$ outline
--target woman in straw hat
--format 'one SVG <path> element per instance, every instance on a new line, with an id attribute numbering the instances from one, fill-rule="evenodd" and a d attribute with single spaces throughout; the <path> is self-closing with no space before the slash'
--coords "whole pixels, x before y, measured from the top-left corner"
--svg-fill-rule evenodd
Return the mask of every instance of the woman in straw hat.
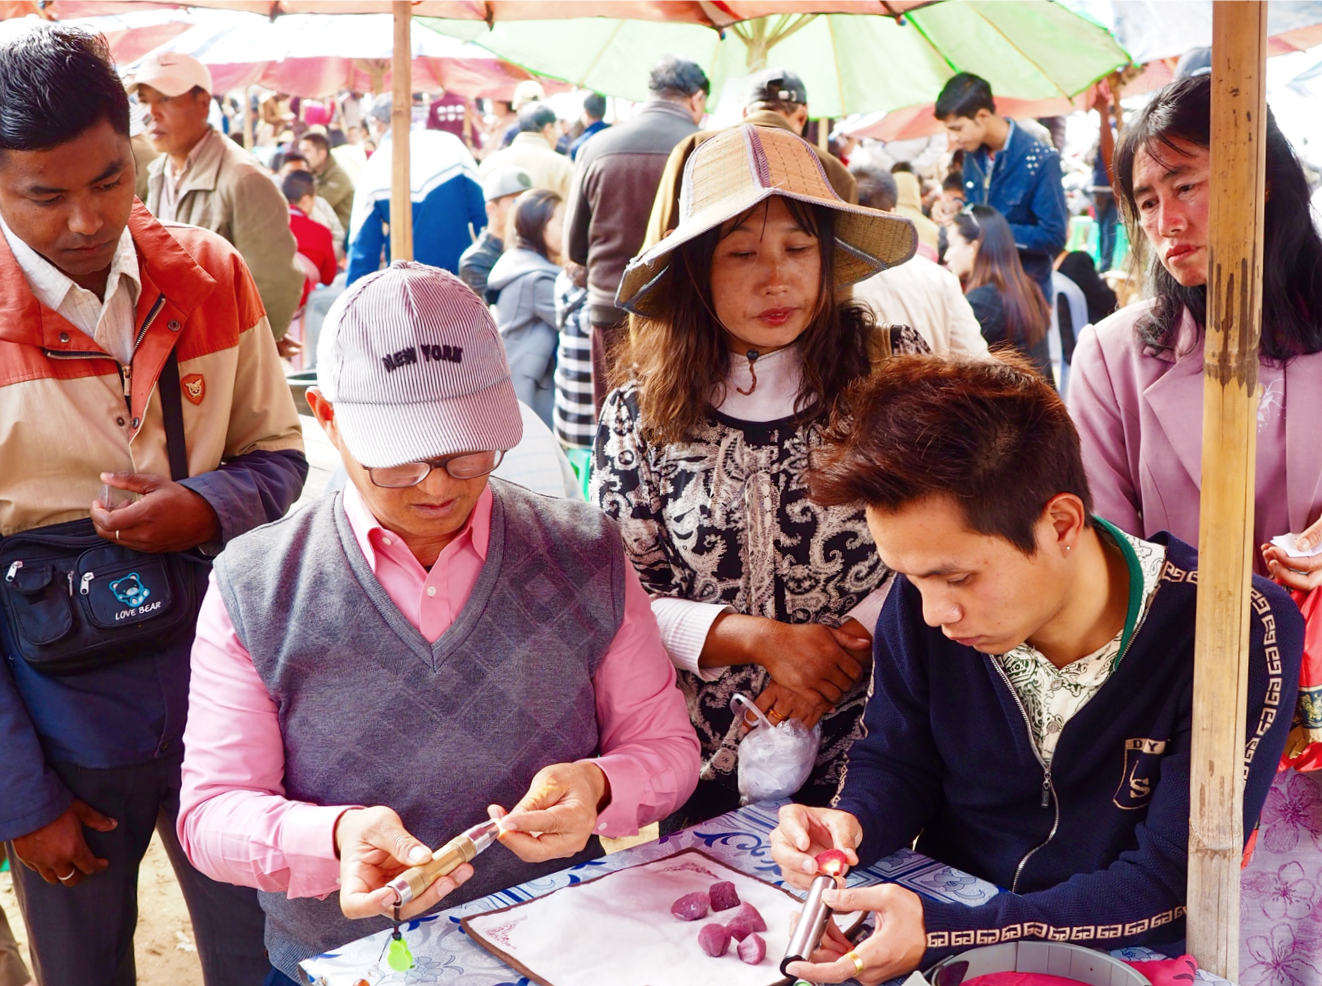
<path id="1" fill-rule="evenodd" d="M 867 309 L 849 302 L 839 289 L 913 256 L 917 235 L 908 220 L 844 203 L 834 194 L 810 145 L 788 131 L 743 125 L 710 138 L 694 152 L 684 171 L 679 227 L 629 264 L 616 301 L 633 314 L 630 343 L 616 370 L 618 387 L 606 399 L 596 443 L 592 486 L 595 498 L 621 525 L 627 548 L 648 591 L 704 750 L 703 780 L 684 812 L 684 822 L 701 820 L 738 806 L 738 743 L 751 722 L 730 707 L 736 693 L 754 698 L 773 724 L 793 718 L 822 726 L 821 748 L 797 800 L 825 805 L 833 794 L 865 697 L 872 633 L 888 573 L 876 556 L 861 507 L 821 507 L 809 501 L 804 475 L 836 398 L 892 351 L 927 351 L 919 335 L 907 326 L 877 329 Z"/>

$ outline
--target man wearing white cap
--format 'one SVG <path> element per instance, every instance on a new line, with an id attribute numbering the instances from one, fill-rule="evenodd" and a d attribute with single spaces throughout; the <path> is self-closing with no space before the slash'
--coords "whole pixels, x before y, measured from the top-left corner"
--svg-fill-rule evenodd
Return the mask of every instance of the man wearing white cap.
<path id="1" fill-rule="evenodd" d="M 298 248 L 289 227 L 287 206 L 280 191 L 255 159 L 207 123 L 213 85 L 209 69 L 194 57 L 167 51 L 148 57 L 129 79 L 127 87 L 149 111 L 148 136 L 162 155 L 149 165 L 147 208 L 160 220 L 201 226 L 220 234 L 237 248 L 252 274 L 283 356 L 292 354 L 294 348 L 283 340 L 302 294 L 303 275 L 293 262 Z"/>
<path id="2" fill-rule="evenodd" d="M 517 166 L 507 166 L 496 169 L 484 177 L 482 184 L 488 222 L 473 244 L 464 251 L 459 260 L 459 276 L 473 291 L 490 304 L 495 303 L 498 292 L 488 293 L 487 284 L 491 270 L 503 252 L 505 230 L 514 201 L 519 195 L 533 187 L 531 178 L 525 170 Z"/>
<path id="3" fill-rule="evenodd" d="M 403 917 L 475 899 L 599 853 L 594 835 L 623 836 L 672 812 L 697 786 L 698 746 L 645 593 L 624 554 L 617 524 L 587 504 L 544 497 L 489 476 L 521 435 L 520 415 L 500 337 L 486 306 L 452 274 L 424 265 L 398 262 L 353 284 L 330 311 L 318 344 L 319 387 L 308 392 L 310 406 L 343 458 L 350 484 L 293 515 L 230 543 L 215 569 L 195 644 L 179 834 L 193 864 L 214 878 L 258 887 L 267 918 L 266 945 L 276 976 L 296 978 L 299 961 L 391 925 L 394 897 L 384 885 L 432 848 L 487 817 L 502 818 L 501 845 L 435 883 L 399 913 Z"/>

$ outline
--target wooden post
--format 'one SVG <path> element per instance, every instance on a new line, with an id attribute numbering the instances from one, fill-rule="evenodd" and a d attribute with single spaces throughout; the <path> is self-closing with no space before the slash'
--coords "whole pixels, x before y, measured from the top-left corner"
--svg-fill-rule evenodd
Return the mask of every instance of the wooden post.
<path id="1" fill-rule="evenodd" d="M 1224 0 L 1213 5 L 1210 198 L 1199 571 L 1196 626 L 1188 890 L 1187 946 L 1202 968 L 1236 982 L 1239 978 L 1240 864 L 1243 848 L 1243 780 L 1255 476 L 1257 382 L 1264 210 L 1266 5 L 1248 0 Z"/>
<path id="2" fill-rule="evenodd" d="M 390 218 L 391 261 L 413 260 L 410 170 L 410 133 L 412 117 L 411 52 L 411 0 L 393 0 L 394 42 L 392 57 L 392 112 L 391 116 L 392 172 Z"/>

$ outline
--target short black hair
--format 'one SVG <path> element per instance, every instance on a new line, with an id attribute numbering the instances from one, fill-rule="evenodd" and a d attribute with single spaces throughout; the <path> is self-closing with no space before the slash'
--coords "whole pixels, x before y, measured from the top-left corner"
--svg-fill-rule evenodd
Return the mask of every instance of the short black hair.
<path id="1" fill-rule="evenodd" d="M 943 190 L 948 191 L 957 191 L 962 193 L 964 190 L 964 183 L 962 174 L 951 171 L 943 180 L 942 185 Z"/>
<path id="2" fill-rule="evenodd" d="M 281 186 L 285 198 L 291 203 L 296 203 L 308 194 L 315 194 L 316 185 L 314 176 L 310 172 L 300 171 L 290 172 L 283 180 Z"/>
<path id="3" fill-rule="evenodd" d="M 913 174 L 914 170 L 911 163 L 906 161 L 898 161 L 893 163 L 890 169 L 890 174 L 905 173 Z"/>
<path id="4" fill-rule="evenodd" d="M 104 38 L 81 30 L 57 25 L 37 27 L 0 47 L 0 157 L 5 150 L 44 151 L 69 142 L 104 119 L 125 139 L 130 135 L 129 98 L 114 69 L 109 47 Z"/>
<path id="5" fill-rule="evenodd" d="M 899 353 L 886 363 L 886 372 L 873 374 L 854 386 L 833 414 L 821 448 L 813 451 L 807 480 L 812 500 L 821 505 L 863 504 L 891 513 L 932 495 L 948 497 L 962 508 L 969 527 L 977 533 L 1004 538 L 1029 558 L 1037 552 L 1035 528 L 1051 500 L 1064 492 L 1079 497 L 1091 527 L 1092 497 L 1082 459 L 1080 436 L 1062 399 L 1027 358 L 1018 352 L 1001 350 L 984 359 Z"/>
<path id="6" fill-rule="evenodd" d="M 666 55 L 650 71 L 648 87 L 654 95 L 684 97 L 691 96 L 700 91 L 709 95 L 711 86 L 707 75 L 697 63 L 671 55 Z"/>
<path id="7" fill-rule="evenodd" d="M 278 170 L 286 164 L 293 162 L 297 162 L 308 163 L 306 156 L 295 150 L 291 150 L 279 155 L 279 161 L 274 170 Z"/>
<path id="8" fill-rule="evenodd" d="M 856 177 L 859 204 L 875 209 L 888 212 L 893 210 L 898 200 L 898 191 L 897 184 L 892 174 L 879 167 L 867 164 L 857 164 L 850 167 L 850 172 Z"/>
<path id="9" fill-rule="evenodd" d="M 326 153 L 330 153 L 331 145 L 329 138 L 324 134 L 317 132 L 307 132 L 302 135 L 299 141 L 305 141 L 316 146 Z"/>
<path id="10" fill-rule="evenodd" d="M 518 117 L 519 132 L 541 132 L 547 125 L 556 123 L 557 117 L 555 111 L 549 106 L 542 102 L 538 101 L 526 105 L 519 110 Z"/>
<path id="11" fill-rule="evenodd" d="M 935 106 L 935 117 L 943 121 L 951 117 L 962 117 L 973 119 L 982 108 L 993 114 L 997 113 L 990 84 L 984 79 L 970 73 L 959 73 L 948 80 L 938 97 Z"/>
<path id="12" fill-rule="evenodd" d="M 585 115 L 595 120 L 600 120 L 604 118 L 606 107 L 606 97 L 598 93 L 591 93 L 584 99 L 583 110 Z"/>

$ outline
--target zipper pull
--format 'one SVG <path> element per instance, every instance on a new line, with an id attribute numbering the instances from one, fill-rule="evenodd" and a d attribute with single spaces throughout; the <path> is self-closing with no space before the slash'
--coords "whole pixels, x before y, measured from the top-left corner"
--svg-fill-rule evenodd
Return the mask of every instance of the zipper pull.
<path id="1" fill-rule="evenodd" d="M 126 410 L 132 415 L 132 404 L 131 365 L 119 364 L 119 373 L 121 381 Z"/>
<path id="2" fill-rule="evenodd" d="M 6 582 L 13 582 L 18 571 L 24 567 L 24 564 L 22 560 L 15 560 L 10 566 L 7 572 L 5 579 Z"/>
<path id="3" fill-rule="evenodd" d="M 87 572 L 81 577 L 80 594 L 85 596 L 90 594 L 90 583 L 95 577 L 94 572 Z"/>
<path id="4" fill-rule="evenodd" d="M 1044 767 L 1044 778 L 1042 788 L 1041 803 L 1041 807 L 1045 809 L 1050 807 L 1051 799 L 1051 772 L 1050 767 Z"/>
<path id="5" fill-rule="evenodd" d="M 72 598 L 74 591 L 73 587 L 74 575 L 74 571 L 67 571 L 66 573 L 68 585 L 68 593 L 70 598 Z"/>

